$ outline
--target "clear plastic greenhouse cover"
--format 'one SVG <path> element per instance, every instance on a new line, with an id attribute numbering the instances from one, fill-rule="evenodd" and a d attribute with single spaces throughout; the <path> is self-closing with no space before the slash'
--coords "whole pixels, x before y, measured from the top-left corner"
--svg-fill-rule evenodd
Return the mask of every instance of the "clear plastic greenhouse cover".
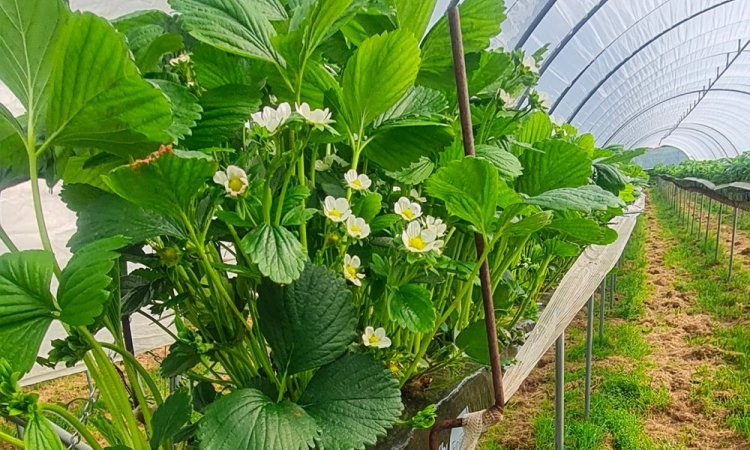
<path id="1" fill-rule="evenodd" d="M 750 85 L 747 81 L 750 64 L 750 0 L 506 0 L 507 19 L 493 45 L 509 48 L 519 47 L 531 53 L 548 44 L 538 89 L 547 94 L 554 115 L 597 137 L 601 144 L 622 144 L 628 147 L 648 147 L 673 146 L 681 149 L 692 159 L 711 159 L 736 155 L 750 148 L 750 115 L 746 114 L 750 99 Z M 71 7 L 93 11 L 108 18 L 113 18 L 135 10 L 152 8 L 169 10 L 166 0 L 70 0 Z M 433 21 L 445 11 L 450 0 L 437 0 Z M 8 92 L 0 85 L 0 100 L 7 104 Z"/>

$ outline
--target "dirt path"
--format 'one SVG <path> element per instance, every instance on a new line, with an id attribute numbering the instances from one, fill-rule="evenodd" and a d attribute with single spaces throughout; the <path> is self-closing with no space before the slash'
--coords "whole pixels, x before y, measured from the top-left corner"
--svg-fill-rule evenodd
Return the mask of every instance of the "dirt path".
<path id="1" fill-rule="evenodd" d="M 647 256 L 646 279 L 650 290 L 642 316 L 634 322 L 643 328 L 644 338 L 652 350 L 648 358 L 648 375 L 654 388 L 664 387 L 669 393 L 669 406 L 648 412 L 644 420 L 645 433 L 656 443 L 672 443 L 658 448 L 697 449 L 704 450 L 719 449 L 750 450 L 750 442 L 726 426 L 724 412 L 713 410 L 709 413 L 691 394 L 694 387 L 696 373 L 701 367 L 722 365 L 721 350 L 699 338 L 711 335 L 714 325 L 710 315 L 694 313 L 692 296 L 675 288 L 675 282 L 690 276 L 678 269 L 667 268 L 664 259 L 665 251 L 678 243 L 661 235 L 659 222 L 650 206 L 645 215 L 647 222 L 645 251 Z M 490 433 L 493 442 L 501 449 L 535 449 L 534 423 L 540 409 L 554 398 L 554 353 L 550 350 L 525 382 L 516 396 L 510 401 L 504 423 L 499 430 Z M 750 237 L 743 233 L 737 233 L 738 260 L 745 258 L 750 262 L 750 249 L 743 256 L 742 250 L 750 248 Z M 600 360 L 595 360 L 594 364 L 610 367 L 629 365 L 626 357 L 613 356 Z M 565 369 L 569 372 L 580 369 L 581 363 L 568 363 Z M 731 228 L 723 227 L 722 239 L 731 240 Z M 617 319 L 607 318 L 610 327 L 624 321 Z M 609 439 L 605 439 L 604 448 L 612 448 Z M 583 326 L 582 312 L 577 320 L 578 325 Z"/>
<path id="2" fill-rule="evenodd" d="M 648 372 L 655 386 L 663 385 L 670 392 L 670 403 L 666 409 L 654 413 L 646 422 L 647 433 L 655 440 L 674 441 L 676 437 L 685 448 L 706 449 L 750 449 L 750 443 L 724 425 L 724 417 L 719 413 L 708 416 L 700 404 L 691 398 L 692 381 L 699 366 L 714 364 L 719 365 L 723 364 L 719 350 L 709 344 L 690 345 L 687 338 L 709 336 L 713 329 L 713 321 L 707 314 L 691 314 L 691 296 L 674 289 L 674 280 L 688 275 L 664 267 L 664 251 L 677 243 L 660 237 L 660 225 L 650 208 L 646 214 L 648 232 L 646 250 L 648 257 L 647 276 L 648 284 L 653 287 L 647 301 L 641 324 L 653 330 L 644 337 L 653 349 L 649 357 L 654 367 Z"/>

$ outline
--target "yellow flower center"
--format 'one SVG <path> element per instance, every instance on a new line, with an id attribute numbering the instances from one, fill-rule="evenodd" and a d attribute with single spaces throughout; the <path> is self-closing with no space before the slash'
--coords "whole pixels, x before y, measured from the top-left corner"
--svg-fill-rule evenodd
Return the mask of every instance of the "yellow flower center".
<path id="1" fill-rule="evenodd" d="M 379 342 L 380 342 L 380 338 L 376 335 L 374 334 L 370 336 L 369 340 L 370 344 L 375 344 Z"/>
<path id="2" fill-rule="evenodd" d="M 423 240 L 421 236 L 418 235 L 409 239 L 408 243 L 409 247 L 413 248 L 417 250 L 424 250 L 427 245 L 425 241 Z"/>
<path id="3" fill-rule="evenodd" d="M 352 224 L 350 227 L 350 231 L 353 233 L 360 232 L 362 231 L 361 227 L 355 224 Z"/>
<path id="4" fill-rule="evenodd" d="M 232 191 L 237 192 L 241 191 L 244 185 L 242 179 L 235 177 L 229 179 L 228 184 L 229 187 Z"/>
<path id="5" fill-rule="evenodd" d="M 335 209 L 331 209 L 329 212 L 329 216 L 339 218 L 342 216 L 341 212 Z"/>
<path id="6" fill-rule="evenodd" d="M 406 217 L 409 221 L 410 220 L 414 218 L 414 214 L 411 209 L 406 208 L 408 209 L 402 209 L 402 215 Z"/>
<path id="7" fill-rule="evenodd" d="M 357 269 L 350 265 L 346 265 L 345 269 L 349 277 L 353 279 L 356 278 L 357 274 Z"/>
<path id="8" fill-rule="evenodd" d="M 352 182 L 352 184 L 358 187 L 362 187 L 362 184 L 360 180 L 358 179 L 354 179 Z"/>

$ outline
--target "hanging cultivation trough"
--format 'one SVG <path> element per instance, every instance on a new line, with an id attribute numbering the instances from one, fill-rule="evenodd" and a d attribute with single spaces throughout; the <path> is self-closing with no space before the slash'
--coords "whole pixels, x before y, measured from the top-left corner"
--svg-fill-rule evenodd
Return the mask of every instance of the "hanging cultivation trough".
<path id="1" fill-rule="evenodd" d="M 506 419 L 506 405 L 549 350 L 555 345 L 555 447 L 565 448 L 565 331 L 586 306 L 585 418 L 591 411 L 594 320 L 602 337 L 606 307 L 613 308 L 616 268 L 646 202 L 649 174 L 632 160 L 650 157 L 653 135 L 643 130 L 650 111 L 614 95 L 612 105 L 600 94 L 617 82 L 625 90 L 629 78 L 647 80 L 651 76 L 629 65 L 659 37 L 643 42 L 610 69 L 597 66 L 618 45 L 605 45 L 595 60 L 571 73 L 550 70 L 583 46 L 597 15 L 620 11 L 604 1 L 588 9 L 579 2 L 508 2 L 497 0 L 183 0 L 87 4 L 82 0 L 0 0 L 0 447 L 34 450 L 138 450 L 475 449 L 483 432 Z M 750 205 L 747 157 L 734 160 L 654 167 L 652 184 L 694 225 L 699 195 L 733 208 L 735 233 L 739 211 Z M 33 383 L 60 370 L 85 371 L 87 383 L 59 392 Z M 721 51 L 727 60 L 687 116 L 742 55 L 750 38 Z M 160 331 L 158 367 L 144 361 L 144 321 Z M 691 9 L 660 37 L 731 2 Z M 634 1 L 631 27 L 647 26 L 659 14 Z M 681 117 L 676 127 L 662 129 L 664 142 L 682 144 Z M 76 218 L 69 223 L 50 211 L 55 202 Z M 599 73 L 590 89 L 582 87 L 590 70 Z M 546 46 L 542 30 L 559 36 Z M 579 19 L 562 27 L 560 16 Z M 541 86 L 557 92 L 551 102 Z"/>

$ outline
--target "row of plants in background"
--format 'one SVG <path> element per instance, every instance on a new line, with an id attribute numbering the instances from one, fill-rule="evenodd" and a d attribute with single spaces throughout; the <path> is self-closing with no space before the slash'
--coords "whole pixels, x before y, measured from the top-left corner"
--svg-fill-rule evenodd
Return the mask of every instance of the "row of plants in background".
<path id="1" fill-rule="evenodd" d="M 718 185 L 736 182 L 750 182 L 750 155 L 746 154 L 742 154 L 734 158 L 727 158 L 712 160 L 687 160 L 675 165 L 665 165 L 661 164 L 657 165 L 652 169 L 653 173 L 672 176 L 676 178 L 686 178 L 690 177 L 708 180 Z"/>
<path id="2" fill-rule="evenodd" d="M 459 367 L 467 356 L 486 363 L 488 355 L 477 275 L 483 260 L 490 264 L 501 346 L 522 341 L 520 322 L 535 318 L 538 296 L 557 281 L 585 244 L 610 244 L 617 234 L 605 225 L 638 195 L 646 176 L 628 161 L 642 151 L 595 147 L 594 136 L 552 122 L 535 88 L 539 55 L 487 49 L 505 16 L 498 0 L 466 0 L 461 6 L 477 155 L 464 158 L 457 115 L 447 19 L 428 26 L 436 1 L 386 0 L 170 0 L 175 15 L 143 10 L 110 22 L 88 13 L 71 12 L 61 0 L 0 0 L 0 76 L 27 110 L 17 118 L 0 104 L 0 190 L 30 180 L 42 250 L 19 251 L 3 231 L 0 236 L 10 251 L 0 257 L 0 411 L 28 421 L 23 443 L 0 433 L 0 439 L 31 449 L 63 449 L 47 418 L 58 413 L 91 447 L 246 449 L 365 448 L 394 425 L 431 426 L 431 409 L 412 417 L 402 417 L 402 398 L 437 371 Z M 31 368 L 51 322 L 61 321 L 68 333 L 41 362 L 48 365 L 86 363 L 102 400 L 94 406 L 109 419 L 82 423 L 64 409 L 44 404 L 18 386 L 18 379 Z M 140 311 L 155 315 L 174 313 L 175 340 L 160 370 L 165 377 L 182 375 L 182 388 L 164 399 L 147 371 L 125 351 L 120 318 Z M 77 215 L 77 230 L 68 244 L 74 255 L 63 269 L 53 252 L 40 201 L 39 178 L 63 185 L 63 200 Z M 105 349 L 123 356 L 123 371 L 106 357 Z M 106 328 L 116 339 L 102 343 L 93 336 Z M 474 233 L 484 241 L 484 254 L 476 255 Z M 528 101 L 516 109 L 517 98 L 529 90 Z M 56 296 L 50 290 L 53 276 L 58 281 Z"/>

